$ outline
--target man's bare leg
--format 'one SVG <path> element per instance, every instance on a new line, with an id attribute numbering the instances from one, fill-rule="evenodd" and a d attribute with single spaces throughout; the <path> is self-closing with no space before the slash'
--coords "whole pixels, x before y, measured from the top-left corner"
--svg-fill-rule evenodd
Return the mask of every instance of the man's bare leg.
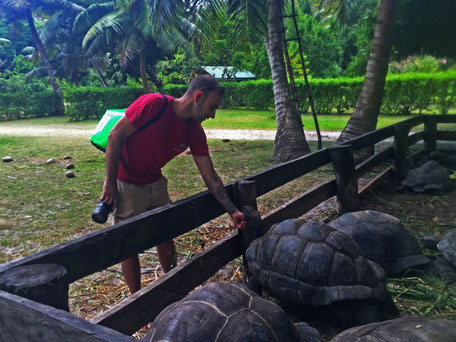
<path id="1" fill-rule="evenodd" d="M 169 271 L 174 265 L 175 267 L 175 252 L 173 240 L 172 240 L 159 244 L 157 247 L 158 258 L 163 270 L 165 273 Z"/>
<path id="2" fill-rule="evenodd" d="M 135 255 L 121 262 L 121 268 L 126 282 L 131 294 L 132 294 L 140 290 L 141 284 L 140 265 L 138 255 Z"/>

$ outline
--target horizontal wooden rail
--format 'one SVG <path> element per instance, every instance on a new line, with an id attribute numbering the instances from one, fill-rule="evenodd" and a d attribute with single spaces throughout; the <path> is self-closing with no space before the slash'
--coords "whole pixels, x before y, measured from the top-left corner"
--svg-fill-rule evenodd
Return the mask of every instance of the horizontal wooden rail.
<path id="1" fill-rule="evenodd" d="M 264 230 L 269 229 L 273 224 L 278 223 L 286 219 L 299 217 L 316 206 L 320 203 L 336 195 L 337 189 L 335 179 L 330 181 L 326 182 L 319 186 L 300 195 L 285 203 L 278 208 L 262 216 L 263 226 Z"/>
<path id="2" fill-rule="evenodd" d="M 456 121 L 456 115 L 448 115 L 438 114 L 440 115 L 426 116 L 425 117 L 425 118 L 428 117 L 434 118 L 438 123 L 455 123 Z"/>
<path id="3" fill-rule="evenodd" d="M 408 142 L 409 146 L 411 146 L 415 144 L 424 139 L 424 133 L 422 132 L 418 132 L 410 134 L 408 138 Z"/>
<path id="4" fill-rule="evenodd" d="M 210 193 L 204 192 L 184 200 L 155 209 L 124 221 L 112 226 L 65 243 L 50 248 L 5 264 L 0 265 L 0 272 L 15 266 L 42 263 L 52 263 L 64 266 L 68 272 L 67 277 L 69 283 L 120 262 L 130 256 L 173 238 L 199 226 L 224 213 L 223 209 Z M 231 193 L 233 188 L 228 187 Z"/>
<path id="5" fill-rule="evenodd" d="M 367 133 L 343 143 L 347 145 L 352 145 L 353 152 L 354 151 L 370 146 L 375 145 L 375 144 L 393 136 L 394 134 L 394 127 L 391 125 L 375 131 Z"/>
<path id="6" fill-rule="evenodd" d="M 227 263 L 241 255 L 241 241 L 238 233 L 236 232 L 220 240 L 211 246 L 190 259 L 179 265 L 166 274 L 132 295 L 94 319 L 92 322 L 109 327 L 123 333 L 130 335 L 151 321 L 168 305 L 183 298 L 193 289 L 208 279 Z"/>
<path id="7" fill-rule="evenodd" d="M 369 191 L 372 191 L 381 185 L 389 181 L 393 178 L 393 170 L 392 166 L 390 166 L 379 174 L 361 189 L 359 191 L 359 195 L 360 197 L 364 195 Z"/>
<path id="8" fill-rule="evenodd" d="M 254 180 L 256 184 L 256 193 L 258 197 L 291 181 L 299 177 L 315 170 L 331 162 L 327 148 L 314 153 L 301 157 L 289 162 L 283 163 L 279 165 L 258 173 L 251 177 L 246 177 L 245 180 Z"/>
<path id="9" fill-rule="evenodd" d="M 456 131 L 438 131 L 437 134 L 437 140 L 452 141 L 456 141 Z"/>
<path id="10" fill-rule="evenodd" d="M 56 309 L 0 290 L 0 341 L 61 341 L 84 342 L 134 342 L 138 340 L 108 328 L 88 322 L 65 311 Z"/>
<path id="11" fill-rule="evenodd" d="M 377 153 L 367 159 L 358 165 L 356 166 L 356 170 L 355 172 L 356 178 L 360 178 L 375 167 L 389 159 L 393 156 L 393 147 L 389 147 L 380 152 Z"/>

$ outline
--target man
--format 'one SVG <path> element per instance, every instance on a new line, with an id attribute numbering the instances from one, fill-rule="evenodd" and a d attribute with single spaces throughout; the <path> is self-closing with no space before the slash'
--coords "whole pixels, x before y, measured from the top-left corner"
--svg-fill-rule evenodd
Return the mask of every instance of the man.
<path id="1" fill-rule="evenodd" d="M 106 150 L 106 178 L 101 199 L 115 208 L 113 219 L 114 224 L 154 208 L 171 202 L 167 190 L 167 181 L 160 169 L 170 160 L 190 147 L 194 160 L 207 187 L 231 217 L 236 227 L 242 230 L 245 226 L 244 215 L 234 206 L 213 166 L 209 153 L 205 133 L 200 123 L 209 118 L 214 118 L 216 109 L 220 106 L 223 96 L 223 89 L 211 75 L 200 75 L 191 81 L 185 94 L 179 98 L 167 97 L 167 102 L 162 94 L 147 94 L 140 97 L 126 110 L 125 114 L 111 130 Z M 138 256 L 136 255 L 123 261 L 121 267 L 131 294 L 137 291 L 141 288 L 140 277 L 140 266 Z M 175 251 L 172 239 L 157 246 L 158 258 L 164 272 L 170 271 L 175 259 Z M 157 121 L 143 129 L 141 128 L 158 114 L 163 107 L 164 111 Z"/>

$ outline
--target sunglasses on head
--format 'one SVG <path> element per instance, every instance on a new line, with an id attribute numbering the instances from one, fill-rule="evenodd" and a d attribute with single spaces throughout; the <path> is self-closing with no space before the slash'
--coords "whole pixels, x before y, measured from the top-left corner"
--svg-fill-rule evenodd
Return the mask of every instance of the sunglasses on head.
<path id="1" fill-rule="evenodd" d="M 209 87 L 201 89 L 199 90 L 202 91 L 209 91 L 218 90 L 222 96 L 224 94 L 225 88 L 223 87 L 217 86 L 219 87 Z"/>

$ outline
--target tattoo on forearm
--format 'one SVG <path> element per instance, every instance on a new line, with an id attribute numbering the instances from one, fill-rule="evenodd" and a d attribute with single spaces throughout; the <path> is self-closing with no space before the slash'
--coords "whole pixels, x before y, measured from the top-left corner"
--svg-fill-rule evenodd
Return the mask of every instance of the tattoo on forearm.
<path id="1" fill-rule="evenodd" d="M 234 213 L 237 209 L 233 204 L 226 191 L 221 180 L 217 174 L 213 173 L 209 178 L 206 183 L 208 188 L 214 196 L 229 214 Z"/>

